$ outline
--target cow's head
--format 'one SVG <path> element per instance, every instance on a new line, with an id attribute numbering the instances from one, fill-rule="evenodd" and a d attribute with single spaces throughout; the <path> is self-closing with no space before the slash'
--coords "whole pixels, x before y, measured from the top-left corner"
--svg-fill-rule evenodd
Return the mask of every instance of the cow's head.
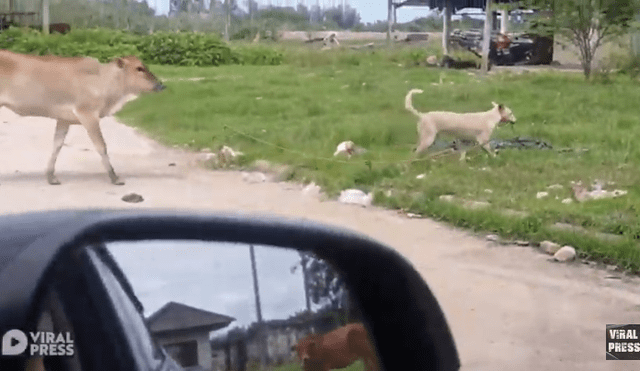
<path id="1" fill-rule="evenodd" d="M 127 56 L 114 59 L 112 62 L 119 68 L 123 70 L 124 76 L 125 89 L 128 94 L 138 94 L 143 92 L 160 91 L 166 88 L 157 78 L 154 74 L 153 75 L 137 56 Z"/>

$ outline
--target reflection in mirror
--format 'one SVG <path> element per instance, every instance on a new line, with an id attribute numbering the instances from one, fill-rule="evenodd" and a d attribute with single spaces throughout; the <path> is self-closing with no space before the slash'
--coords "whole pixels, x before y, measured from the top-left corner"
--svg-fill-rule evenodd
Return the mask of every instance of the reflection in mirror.
<path id="1" fill-rule="evenodd" d="M 107 247 L 129 280 L 137 296 L 144 306 L 144 313 L 153 338 L 176 361 L 188 370 L 306 370 L 380 370 L 374 346 L 361 322 L 361 313 L 351 300 L 345 283 L 330 265 L 312 254 L 284 248 L 195 241 L 110 242 Z"/>

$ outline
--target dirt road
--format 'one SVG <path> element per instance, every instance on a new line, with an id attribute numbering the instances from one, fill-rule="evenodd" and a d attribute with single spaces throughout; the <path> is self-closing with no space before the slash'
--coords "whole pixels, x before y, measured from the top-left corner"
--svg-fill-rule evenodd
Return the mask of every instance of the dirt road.
<path id="1" fill-rule="evenodd" d="M 201 209 L 275 213 L 280 215 L 306 218 L 350 228 L 373 237 L 396 248 L 418 268 L 441 302 L 458 344 L 464 370 L 629 370 L 639 368 L 640 362 L 605 361 L 605 324 L 610 323 L 640 322 L 640 296 L 638 292 L 638 280 L 604 278 L 615 274 L 576 263 L 567 265 L 549 262 L 548 257 L 528 248 L 495 246 L 483 239 L 430 220 L 405 218 L 392 211 L 339 204 L 333 201 L 321 202 L 315 197 L 303 194 L 298 185 L 273 183 L 251 184 L 243 181 L 241 173 L 207 171 L 196 167 L 194 155 L 162 147 L 111 119 L 102 120 L 102 126 L 114 167 L 126 181 L 126 186 L 111 186 L 85 131 L 80 127 L 72 127 L 58 162 L 57 173 L 63 185 L 51 186 L 46 183 L 44 171 L 51 149 L 54 126 L 52 119 L 20 118 L 2 109 L 0 116 L 0 212 L 11 213 L 35 210 L 96 207 Z M 145 201 L 137 204 L 122 202 L 121 197 L 130 192 L 141 194 Z"/>

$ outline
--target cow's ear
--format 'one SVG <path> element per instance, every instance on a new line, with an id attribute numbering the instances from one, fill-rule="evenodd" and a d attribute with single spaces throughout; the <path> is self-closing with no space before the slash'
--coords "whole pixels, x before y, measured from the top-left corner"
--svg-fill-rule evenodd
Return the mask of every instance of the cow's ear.
<path id="1" fill-rule="evenodd" d="M 113 60 L 119 68 L 123 68 L 125 64 L 125 60 L 122 58 L 118 57 Z"/>

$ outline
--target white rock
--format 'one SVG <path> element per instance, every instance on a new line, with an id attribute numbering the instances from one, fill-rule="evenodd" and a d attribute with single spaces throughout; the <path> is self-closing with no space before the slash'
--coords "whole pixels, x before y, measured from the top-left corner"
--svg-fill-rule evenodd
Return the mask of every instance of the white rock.
<path id="1" fill-rule="evenodd" d="M 248 173 L 243 171 L 242 176 L 243 180 L 249 183 L 258 183 L 265 182 L 267 178 L 266 175 L 260 172 L 252 172 Z"/>
<path id="2" fill-rule="evenodd" d="M 225 145 L 220 149 L 219 154 L 222 156 L 234 158 L 240 156 L 244 155 L 243 154 L 242 152 L 233 150 L 232 148 Z"/>
<path id="3" fill-rule="evenodd" d="M 549 241 L 542 241 L 540 244 L 540 249 L 545 252 L 551 255 L 553 255 L 558 251 L 559 251 L 561 247 L 559 244 Z"/>
<path id="4" fill-rule="evenodd" d="M 440 201 L 441 200 L 450 202 L 453 201 L 454 197 L 453 195 L 443 195 L 439 196 Z"/>
<path id="5" fill-rule="evenodd" d="M 543 192 L 539 192 L 536 194 L 536 198 L 539 199 L 543 198 L 548 196 L 549 193 L 547 192 L 541 191 Z"/>
<path id="6" fill-rule="evenodd" d="M 416 179 L 421 179 L 425 178 L 426 174 L 420 174 L 416 176 Z"/>
<path id="7" fill-rule="evenodd" d="M 569 198 L 566 198 L 561 201 L 564 204 L 569 204 L 573 202 L 573 199 Z"/>
<path id="8" fill-rule="evenodd" d="M 373 193 L 366 194 L 362 191 L 357 189 L 348 189 L 343 191 L 342 191 L 339 198 L 339 202 L 347 204 L 357 204 L 363 206 L 363 207 L 370 206 L 373 198 Z"/>
<path id="9" fill-rule="evenodd" d="M 489 234 L 491 235 L 487 235 L 486 238 L 488 241 L 492 241 L 495 242 L 499 240 L 499 236 L 498 236 L 494 234 Z"/>
<path id="10" fill-rule="evenodd" d="M 202 153 L 198 156 L 200 161 L 205 161 L 205 162 L 213 159 L 217 159 L 217 155 L 213 153 Z"/>
<path id="11" fill-rule="evenodd" d="M 549 189 L 561 189 L 564 187 L 560 184 L 554 184 L 547 187 Z"/>
<path id="12" fill-rule="evenodd" d="M 303 190 L 303 194 L 308 195 L 315 195 L 313 196 L 319 195 L 321 190 L 320 186 L 319 186 L 312 182 L 313 183 L 308 184 Z"/>
<path id="13" fill-rule="evenodd" d="M 576 256 L 576 252 L 574 248 L 570 246 L 566 245 L 568 246 L 564 246 L 560 249 L 554 254 L 554 259 L 557 261 L 561 262 L 565 262 L 573 260 Z"/>
<path id="14" fill-rule="evenodd" d="M 490 189 L 485 189 L 484 191 L 485 193 L 489 193 L 490 194 L 494 192 Z"/>

